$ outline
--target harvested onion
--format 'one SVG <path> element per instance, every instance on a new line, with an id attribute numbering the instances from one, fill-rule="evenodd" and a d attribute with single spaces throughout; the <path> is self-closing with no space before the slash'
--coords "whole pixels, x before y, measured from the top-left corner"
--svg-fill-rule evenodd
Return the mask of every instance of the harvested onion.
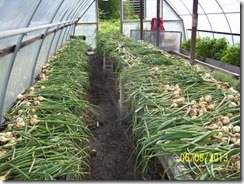
<path id="1" fill-rule="evenodd" d="M 30 123 L 31 125 L 35 125 L 39 123 L 41 121 L 36 119 L 36 118 L 31 118 Z"/>
<path id="2" fill-rule="evenodd" d="M 240 126 L 237 125 L 233 127 L 233 133 L 239 133 L 240 131 Z"/>
<path id="3" fill-rule="evenodd" d="M 209 103 L 210 102 L 212 101 L 212 96 L 210 95 L 206 95 L 204 98 L 205 101 Z"/>

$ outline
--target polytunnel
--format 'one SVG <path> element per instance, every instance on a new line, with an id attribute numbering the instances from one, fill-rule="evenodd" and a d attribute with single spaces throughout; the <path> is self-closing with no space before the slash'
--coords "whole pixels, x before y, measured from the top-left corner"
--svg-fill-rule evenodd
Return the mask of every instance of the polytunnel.
<path id="1" fill-rule="evenodd" d="M 178 180 L 235 181 L 241 179 L 240 152 L 241 123 L 240 112 L 240 90 L 240 65 L 241 11 L 240 0 L 90 0 L 18 0 L 0 0 L 0 173 L 0 180 L 46 180 L 125 181 L 160 180 L 167 181 Z M 101 9 L 100 3 L 108 7 L 113 5 L 116 19 L 107 20 L 101 18 L 105 11 Z"/>

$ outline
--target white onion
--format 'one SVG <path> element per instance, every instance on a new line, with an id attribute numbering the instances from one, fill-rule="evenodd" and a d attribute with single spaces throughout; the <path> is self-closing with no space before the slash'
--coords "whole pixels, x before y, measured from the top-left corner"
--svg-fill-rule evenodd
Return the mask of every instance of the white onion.
<path id="1" fill-rule="evenodd" d="M 11 139 L 4 137 L 6 136 L 0 136 L 0 142 L 4 142 L 4 143 L 10 140 Z"/>
<path id="2" fill-rule="evenodd" d="M 26 125 L 24 121 L 17 121 L 16 125 L 19 127 L 25 127 L 25 125 Z"/>
<path id="3" fill-rule="evenodd" d="M 237 142 L 238 139 L 234 137 L 233 136 L 230 140 L 231 143 L 233 143 Z"/>
<path id="4" fill-rule="evenodd" d="M 207 110 L 212 111 L 216 110 L 215 109 L 215 105 L 211 104 L 207 106 Z"/>
<path id="5" fill-rule="evenodd" d="M 222 121 L 224 125 L 226 125 L 230 123 L 230 120 L 228 116 L 224 116 L 223 118 L 222 116 Z"/>
<path id="6" fill-rule="evenodd" d="M 44 97 L 40 96 L 39 95 L 37 99 L 40 101 L 44 101 L 46 99 Z"/>
<path id="7" fill-rule="evenodd" d="M 192 116 L 191 119 L 196 119 L 198 117 L 196 116 Z"/>
<path id="8" fill-rule="evenodd" d="M 30 106 L 31 104 L 32 103 L 28 101 L 24 101 L 23 105 Z"/>
<path id="9" fill-rule="evenodd" d="M 232 132 L 234 127 L 233 125 L 229 124 L 227 125 L 229 132 Z"/>
<path id="10" fill-rule="evenodd" d="M 194 104 L 193 103 L 192 108 L 199 108 L 199 104 Z"/>
<path id="11" fill-rule="evenodd" d="M 219 128 L 222 128 L 223 124 L 222 121 L 218 121 L 217 124 Z"/>
<path id="12" fill-rule="evenodd" d="M 240 126 L 237 125 L 233 127 L 233 133 L 239 133 L 240 131 Z"/>
<path id="13" fill-rule="evenodd" d="M 23 110 L 21 108 L 18 112 L 19 115 L 23 113 Z"/>
<path id="14" fill-rule="evenodd" d="M 240 138 L 240 133 L 236 133 L 233 135 L 237 138 Z"/>
<path id="15" fill-rule="evenodd" d="M 199 98 L 199 100 L 200 102 L 204 101 L 204 97 L 203 96 Z"/>
<path id="16" fill-rule="evenodd" d="M 37 106 L 39 106 L 41 104 L 40 101 L 34 101 L 34 105 Z"/>
<path id="17" fill-rule="evenodd" d="M 234 107 L 238 105 L 234 102 L 230 102 L 228 105 L 228 107 Z"/>
<path id="18" fill-rule="evenodd" d="M 6 132 L 5 135 L 5 137 L 9 138 L 13 137 L 13 136 L 12 132 Z"/>
<path id="19" fill-rule="evenodd" d="M 38 120 L 35 118 L 31 118 L 30 123 L 31 125 L 35 125 L 41 121 L 39 120 Z"/>
<path id="20" fill-rule="evenodd" d="M 36 111 L 36 109 L 31 109 L 31 111 L 30 109 L 31 113 L 35 113 Z"/>
<path id="21" fill-rule="evenodd" d="M 29 90 L 33 92 L 34 90 L 35 92 L 35 88 L 34 87 L 30 87 Z"/>
<path id="22" fill-rule="evenodd" d="M 234 98 L 234 96 L 232 95 L 227 95 L 227 99 L 229 100 L 233 100 Z"/>
<path id="23" fill-rule="evenodd" d="M 176 103 L 172 103 L 170 107 L 173 108 L 177 108 L 178 106 L 178 104 Z"/>
<path id="24" fill-rule="evenodd" d="M 21 100 L 25 97 L 21 94 L 17 95 L 17 100 Z"/>
<path id="25" fill-rule="evenodd" d="M 8 124 L 7 127 L 8 130 L 12 129 L 14 126 L 14 124 Z"/>
<path id="26" fill-rule="evenodd" d="M 234 143 L 235 146 L 240 147 L 240 139 L 236 139 L 238 140 Z"/>
<path id="27" fill-rule="evenodd" d="M 229 130 L 227 126 L 222 126 L 222 128 L 221 129 L 225 131 L 228 131 Z"/>
<path id="28" fill-rule="evenodd" d="M 204 98 L 205 101 L 209 103 L 210 102 L 212 101 L 212 96 L 210 95 L 206 95 Z"/>
<path id="29" fill-rule="evenodd" d="M 43 89 L 47 88 L 44 86 L 39 87 L 42 89 Z"/>
<path id="30" fill-rule="evenodd" d="M 222 136 L 220 145 L 226 146 L 228 143 L 228 138 L 227 137 L 223 137 Z"/>
<path id="31" fill-rule="evenodd" d="M 203 101 L 199 103 L 200 107 L 205 108 L 206 108 L 208 104 L 206 103 L 208 102 Z"/>

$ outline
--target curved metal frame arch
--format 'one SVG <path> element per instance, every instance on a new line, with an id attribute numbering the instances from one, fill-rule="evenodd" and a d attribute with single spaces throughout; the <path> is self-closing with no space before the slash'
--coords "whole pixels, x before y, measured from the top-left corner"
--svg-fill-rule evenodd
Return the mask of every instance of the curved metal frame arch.
<path id="1" fill-rule="evenodd" d="M 70 15 L 71 19 L 73 19 L 77 18 L 79 14 L 83 9 L 83 8 L 88 6 L 88 8 L 92 5 L 94 1 L 92 3 L 89 1 L 85 1 L 87 2 L 85 6 L 85 3 L 83 4 L 84 6 L 80 7 L 77 9 L 75 11 L 73 15 Z M 61 43 L 63 43 L 66 38 L 67 40 L 67 37 L 72 30 L 71 30 L 72 28 L 75 29 L 75 25 L 72 25 L 67 28 L 66 29 L 64 35 L 63 33 L 63 37 Z M 79 19 L 79 17 L 77 20 L 78 23 Z M 85 13 L 87 10 L 86 8 Z M 57 45 L 59 42 L 58 40 Z M 56 47 L 57 49 L 58 44 Z M 90 6 L 89 4 L 90 2 Z"/>
<path id="2" fill-rule="evenodd" d="M 50 28 L 47 28 L 44 34 L 43 33 L 43 38 L 39 46 L 37 54 L 35 58 L 35 61 L 33 67 L 31 76 L 30 80 L 30 84 L 32 84 L 34 81 L 34 75 L 38 59 L 40 55 L 40 51 L 42 47 L 48 31 Z M 66 0 L 62 0 L 58 6 L 49 23 L 51 24 L 53 21 L 58 11 L 64 2 Z"/>
<path id="3" fill-rule="evenodd" d="M 71 13 L 68 15 L 66 20 L 73 20 L 71 19 L 70 18 L 73 12 L 74 15 L 75 13 L 78 9 L 79 9 L 82 4 L 82 3 L 78 6 L 74 6 L 73 10 L 69 12 Z M 58 44 L 62 34 L 63 30 L 61 30 L 58 37 L 57 42 L 56 42 L 54 47 L 55 49 L 56 50 L 57 50 Z M 53 42 L 56 36 L 57 32 L 55 32 L 55 34 L 53 38 L 52 43 L 53 45 Z M 65 33 L 63 34 L 66 34 L 66 30 L 70 28 L 71 26 L 70 24 L 69 28 L 67 28 L 65 29 Z M 63 43 L 63 40 L 62 41 Z M 50 50 L 51 52 L 51 49 Z"/>
<path id="4" fill-rule="evenodd" d="M 207 19 L 211 29 L 212 33 L 212 37 L 214 38 L 214 35 L 212 25 L 210 20 L 209 20 L 208 16 L 205 11 L 202 5 L 198 2 L 198 5 L 202 8 L 203 12 Z"/>
<path id="5" fill-rule="evenodd" d="M 165 3 L 169 4 L 167 5 L 170 6 L 175 13 L 176 15 L 177 13 L 177 15 L 182 22 L 184 33 L 184 38 L 186 38 L 186 32 L 183 19 L 182 18 L 179 14 L 179 13 L 176 12 L 176 8 L 175 7 L 172 3 L 168 2 L 168 0 L 165 0 Z"/>
<path id="6" fill-rule="evenodd" d="M 52 46 L 57 33 L 58 32 L 55 32 L 52 38 L 52 42 L 51 40 L 48 51 L 46 58 L 46 60 L 48 60 L 51 50 L 51 48 Z M 76 5 L 74 6 L 73 7 L 74 10 L 76 6 L 81 6 L 78 4 L 81 2 L 82 4 L 81 0 L 80 2 L 78 1 Z M 67 16 L 66 20 L 68 20 L 69 16 Z M 62 19 L 66 16 L 64 15 L 63 15 Z M 71 14 L 73 10 L 71 10 L 70 13 Z"/>
<path id="7" fill-rule="evenodd" d="M 220 8 L 222 12 L 225 17 L 226 20 L 231 33 L 231 35 L 233 46 L 234 44 L 234 39 L 232 33 L 233 33 L 228 19 L 222 7 L 217 0 L 214 1 L 217 3 Z"/>

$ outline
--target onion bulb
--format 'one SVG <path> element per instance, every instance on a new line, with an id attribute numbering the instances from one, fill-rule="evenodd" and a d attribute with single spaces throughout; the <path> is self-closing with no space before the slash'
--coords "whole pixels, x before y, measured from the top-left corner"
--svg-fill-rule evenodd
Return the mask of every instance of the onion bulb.
<path id="1" fill-rule="evenodd" d="M 33 92 L 35 91 L 35 88 L 34 87 L 30 87 L 29 90 Z"/>
<path id="2" fill-rule="evenodd" d="M 12 129 L 14 126 L 14 124 L 8 124 L 7 127 L 8 130 Z"/>
<path id="3" fill-rule="evenodd" d="M 45 89 L 45 86 L 42 86 L 39 88 L 44 89 Z"/>
<path id="4" fill-rule="evenodd" d="M 239 133 L 240 131 L 240 126 L 237 125 L 233 127 L 233 133 Z"/>
<path id="5" fill-rule="evenodd" d="M 17 100 L 23 100 L 24 98 L 25 97 L 21 94 L 20 94 L 18 95 L 17 96 Z"/>
<path id="6" fill-rule="evenodd" d="M 234 96 L 232 95 L 227 95 L 227 99 L 231 101 L 232 100 L 234 100 Z"/>
<path id="7" fill-rule="evenodd" d="M 32 105 L 30 104 L 32 103 L 28 101 L 24 101 L 23 105 L 28 106 Z"/>
<path id="8" fill-rule="evenodd" d="M 14 137 L 13 136 L 12 132 L 6 132 L 5 135 L 5 137 L 10 138 Z"/>
<path id="9" fill-rule="evenodd" d="M 32 109 L 34 108 L 30 109 L 31 114 L 32 113 L 36 113 L 36 109 Z"/>
<path id="10" fill-rule="evenodd" d="M 31 118 L 30 123 L 31 125 L 35 125 L 41 121 L 39 120 L 38 120 L 35 118 Z"/>
<path id="11" fill-rule="evenodd" d="M 233 144 L 237 147 L 240 147 L 240 139 L 237 139 L 237 141 Z"/>
<path id="12" fill-rule="evenodd" d="M 41 104 L 40 101 L 36 100 L 35 102 L 34 100 L 34 105 L 37 106 L 39 106 Z"/>
<path id="13" fill-rule="evenodd" d="M 230 120 L 228 116 L 224 116 L 223 118 L 222 116 L 222 122 L 225 126 L 226 125 L 230 123 Z"/>
<path id="14" fill-rule="evenodd" d="M 209 103 L 210 102 L 212 101 L 212 96 L 210 95 L 206 95 L 204 98 L 205 101 Z"/>
<path id="15" fill-rule="evenodd" d="M 24 122 L 23 118 L 19 117 L 16 119 L 16 125 L 19 127 L 24 127 L 25 126 L 25 122 Z"/>
<path id="16" fill-rule="evenodd" d="M 228 127 L 228 131 L 231 132 L 233 131 L 234 126 L 232 124 L 228 124 L 227 127 Z"/>
<path id="17" fill-rule="evenodd" d="M 237 142 L 238 139 L 234 137 L 233 136 L 230 140 L 231 143 L 233 143 Z"/>
<path id="18" fill-rule="evenodd" d="M 172 103 L 170 107 L 173 108 L 177 108 L 178 106 L 178 104 L 176 103 Z"/>
<path id="19" fill-rule="evenodd" d="M 210 79 L 211 77 L 212 76 L 208 73 L 205 73 L 203 77 L 205 79 Z"/>
<path id="20" fill-rule="evenodd" d="M 234 107 L 238 105 L 234 102 L 230 102 L 228 105 L 228 107 Z"/>
<path id="21" fill-rule="evenodd" d="M 222 129 L 224 131 L 228 131 L 229 130 L 227 126 L 222 126 L 221 130 Z"/>
<path id="22" fill-rule="evenodd" d="M 215 109 L 215 108 L 214 104 L 211 104 L 207 106 L 207 110 L 212 111 L 216 110 Z"/>
<path id="23" fill-rule="evenodd" d="M 240 133 L 236 133 L 233 135 L 237 138 L 240 138 Z"/>
<path id="24" fill-rule="evenodd" d="M 17 111 L 19 112 L 18 113 L 19 115 L 23 113 L 23 110 L 21 109 Z"/>
<path id="25" fill-rule="evenodd" d="M 39 95 L 37 99 L 40 101 L 44 101 L 46 99 L 44 97 L 40 96 Z"/>
<path id="26" fill-rule="evenodd" d="M 222 136 L 220 145 L 226 146 L 228 143 L 228 138 L 227 137 L 223 137 Z"/>

